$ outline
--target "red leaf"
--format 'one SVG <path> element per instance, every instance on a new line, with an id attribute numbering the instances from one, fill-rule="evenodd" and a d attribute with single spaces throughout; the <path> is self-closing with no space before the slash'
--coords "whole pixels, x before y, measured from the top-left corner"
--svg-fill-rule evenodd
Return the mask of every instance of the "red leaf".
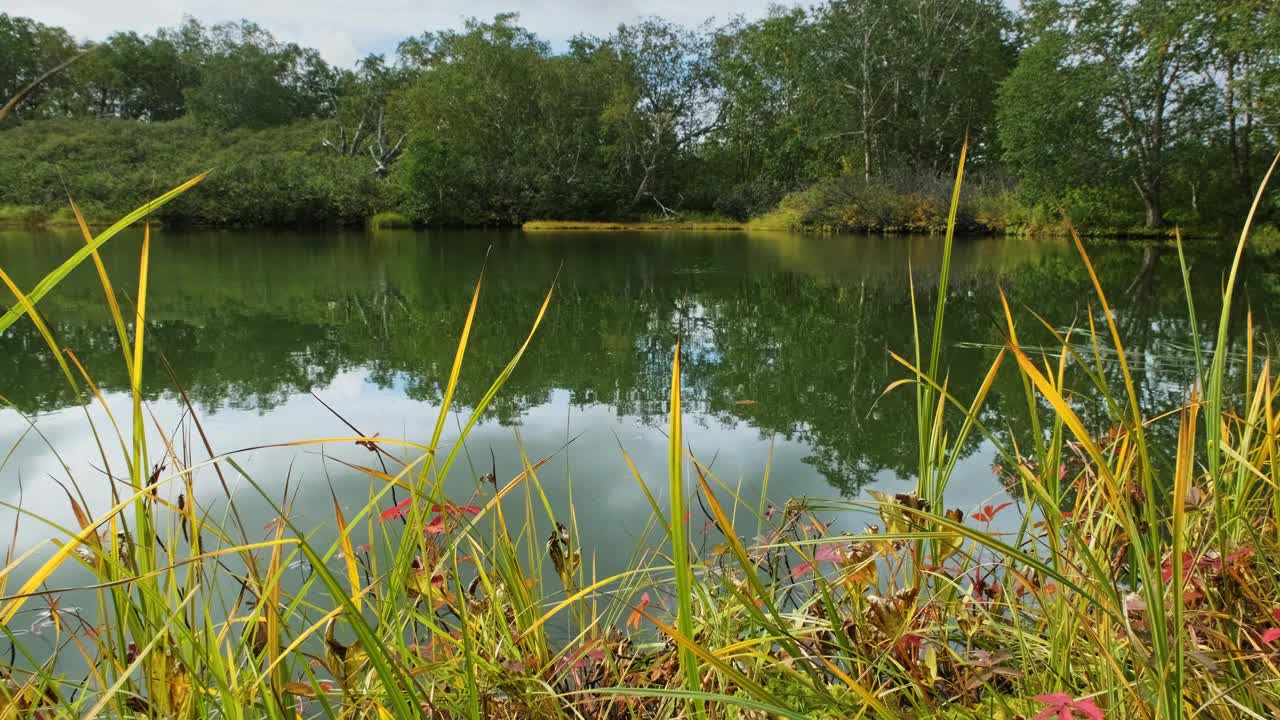
<path id="1" fill-rule="evenodd" d="M 1057 720 L 1070 720 L 1077 713 L 1092 720 L 1104 720 L 1104 714 L 1090 698 L 1074 699 L 1068 694 L 1060 692 L 1036 696 L 1032 699 L 1048 706 L 1031 720 L 1047 720 L 1056 716 Z"/>
<path id="2" fill-rule="evenodd" d="M 394 506 L 384 511 L 380 515 L 380 522 L 386 522 L 392 520 L 403 518 L 413 499 L 409 497 Z"/>
<path id="3" fill-rule="evenodd" d="M 424 532 L 430 534 L 439 534 L 445 532 L 444 521 L 444 514 L 436 514 L 423 530 Z"/>
<path id="4" fill-rule="evenodd" d="M 810 563 L 806 562 L 798 565 L 792 569 L 792 575 L 797 578 L 805 576 L 814 572 L 814 566 Z"/>
<path id="5" fill-rule="evenodd" d="M 922 638 L 918 635 L 909 633 L 902 636 L 897 645 L 898 652 L 905 654 L 914 651 L 918 651 L 923 647 Z"/>
<path id="6" fill-rule="evenodd" d="M 814 572 L 818 566 L 825 563 L 830 564 L 842 562 L 845 558 L 843 546 L 837 543 L 828 543 L 817 546 L 813 562 L 805 562 L 798 565 L 792 570 L 793 577 L 802 577 Z"/>
<path id="7" fill-rule="evenodd" d="M 843 550 L 839 544 L 826 544 L 818 546 L 815 557 L 815 562 L 820 563 L 836 563 L 842 561 L 844 558 Z"/>
<path id="8" fill-rule="evenodd" d="M 1261 642 L 1265 644 L 1270 644 L 1280 639 L 1280 628 L 1270 628 L 1263 632 L 1261 636 Z"/>
<path id="9" fill-rule="evenodd" d="M 638 631 L 643 610 L 650 604 L 651 600 L 650 596 L 647 591 L 642 594 L 639 602 L 635 609 L 629 615 L 626 624 L 627 627 Z"/>
<path id="10" fill-rule="evenodd" d="M 1081 699 L 1073 703 L 1073 709 L 1091 720 L 1104 720 L 1104 715 L 1102 710 L 1094 703 L 1092 699 Z"/>
<path id="11" fill-rule="evenodd" d="M 1256 548 L 1249 546 L 1245 546 L 1229 554 L 1226 560 L 1227 564 L 1234 564 L 1254 554 Z"/>
<path id="12" fill-rule="evenodd" d="M 972 515 L 973 518 L 981 522 L 988 523 L 993 521 L 1000 511 L 1010 506 L 1012 502 L 1006 502 L 996 506 L 986 505 L 980 510 Z"/>
<path id="13" fill-rule="evenodd" d="M 1182 574 L 1184 579 L 1189 578 L 1194 565 L 1194 557 L 1189 551 L 1184 551 L 1182 555 Z M 1167 559 L 1162 566 L 1162 578 L 1165 583 L 1169 582 L 1173 577 L 1172 559 Z"/>

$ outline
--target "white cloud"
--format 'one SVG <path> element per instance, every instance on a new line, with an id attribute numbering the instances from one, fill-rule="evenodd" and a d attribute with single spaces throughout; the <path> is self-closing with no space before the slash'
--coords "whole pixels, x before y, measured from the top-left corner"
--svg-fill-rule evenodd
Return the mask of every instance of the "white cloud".
<path id="1" fill-rule="evenodd" d="M 66 28 L 79 38 L 97 40 L 122 29 L 147 33 L 179 23 L 185 14 L 212 23 L 247 18 L 269 29 L 279 38 L 317 48 L 331 62 L 347 66 L 365 53 L 391 51 L 399 40 L 426 31 L 460 26 L 466 17 L 489 18 L 501 12 L 519 12 L 522 24 L 558 47 L 577 33 L 608 34 L 620 23 L 653 14 L 687 25 L 697 25 L 709 17 L 722 21 L 739 14 L 757 18 L 766 12 L 771 0 L 712 0 L 701 2 L 619 0 L 614 2 L 527 0 L 515 4 L 508 0 L 438 0 L 424 3 L 407 0 L 377 0 L 355 4 L 333 0 L 284 0 L 265 4 L 248 0 L 177 0 L 163 4 L 145 0 L 119 0 L 107 4 L 96 0 L 11 0 L 4 11 Z"/>

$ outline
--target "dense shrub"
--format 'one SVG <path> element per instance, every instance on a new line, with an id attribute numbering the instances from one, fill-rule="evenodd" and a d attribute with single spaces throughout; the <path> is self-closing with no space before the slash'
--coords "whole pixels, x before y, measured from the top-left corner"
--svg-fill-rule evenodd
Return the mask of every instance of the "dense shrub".
<path id="1" fill-rule="evenodd" d="M 894 176 L 867 181 L 860 176 L 842 175 L 818 182 L 804 190 L 787 195 L 773 212 L 763 218 L 761 223 L 833 231 L 929 232 L 945 230 L 952 187 L 950 180 L 927 174 L 903 172 Z M 1005 229 L 1007 222 L 1002 212 L 990 212 L 995 206 L 979 199 L 996 190 L 983 191 L 977 183 L 963 192 L 957 215 L 957 228 L 964 232 L 987 232 Z"/>
<path id="2" fill-rule="evenodd" d="M 358 224 L 394 203 L 392 186 L 372 173 L 369 158 L 343 156 L 321 145 L 325 127 L 320 122 L 304 122 L 266 130 L 208 131 L 189 121 L 147 123 L 108 119 L 33 121 L 5 131 L 0 147 L 0 205 L 51 218 L 65 206 L 68 192 L 92 214 L 121 214 L 201 171 L 211 171 L 199 193 L 190 193 L 158 211 L 159 220 L 172 224 L 232 225 Z"/>

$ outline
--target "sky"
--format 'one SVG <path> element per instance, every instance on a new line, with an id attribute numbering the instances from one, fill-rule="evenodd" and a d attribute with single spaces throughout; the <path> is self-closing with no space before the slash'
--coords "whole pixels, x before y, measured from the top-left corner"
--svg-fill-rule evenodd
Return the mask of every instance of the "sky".
<path id="1" fill-rule="evenodd" d="M 428 31 L 460 26 L 466 17 L 490 18 L 501 12 L 519 12 L 521 24 L 561 49 L 569 38 L 581 32 L 597 35 L 609 34 L 619 24 L 652 14 L 687 25 L 697 25 L 711 16 L 722 22 L 740 14 L 750 18 L 762 17 L 776 0 L 571 0 L 562 3 L 549 0 L 363 0 L 340 2 L 336 0 L 164 0 L 6 0 L 3 10 L 12 15 L 30 17 L 46 24 L 64 27 L 80 40 L 100 40 L 111 33 L 126 29 L 148 34 L 159 27 L 177 25 L 186 14 L 211 23 L 247 18 L 270 30 L 279 39 L 318 49 L 329 62 L 348 67 L 365 54 L 391 52 L 401 39 Z"/>

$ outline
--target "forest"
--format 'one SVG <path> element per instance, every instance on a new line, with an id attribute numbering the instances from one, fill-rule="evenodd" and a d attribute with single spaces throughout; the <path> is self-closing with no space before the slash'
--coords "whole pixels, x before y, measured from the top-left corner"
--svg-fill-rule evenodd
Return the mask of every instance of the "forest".
<path id="1" fill-rule="evenodd" d="M 950 181 L 962 142 L 969 140 L 969 169 L 958 224 L 962 229 L 998 232 L 1051 228 L 1067 216 L 1082 227 L 1120 233 L 1187 227 L 1215 233 L 1241 218 L 1280 138 L 1280 6 L 1264 0 L 1027 0 L 1014 12 L 999 0 L 833 0 L 805 8 L 776 6 L 767 16 L 684 27 L 653 16 L 622 25 L 608 37 L 580 35 L 557 45 L 526 30 L 514 13 L 408 37 L 391 53 L 366 56 L 353 67 L 335 67 L 314 50 L 285 42 L 250 21 L 208 25 L 195 18 L 146 34 L 125 30 L 94 44 L 30 19 L 0 14 L 0 135 L 0 223 L 17 224 L 64 221 L 68 191 L 94 216 L 115 215 L 198 171 L 214 170 L 203 189 L 160 210 L 162 223 L 218 226 L 408 224 L 508 226 L 534 219 L 727 219 L 759 226 L 846 230 L 929 231 L 945 225 Z M 1260 211 L 1263 222 L 1280 215 L 1280 194 L 1272 193 Z"/>

